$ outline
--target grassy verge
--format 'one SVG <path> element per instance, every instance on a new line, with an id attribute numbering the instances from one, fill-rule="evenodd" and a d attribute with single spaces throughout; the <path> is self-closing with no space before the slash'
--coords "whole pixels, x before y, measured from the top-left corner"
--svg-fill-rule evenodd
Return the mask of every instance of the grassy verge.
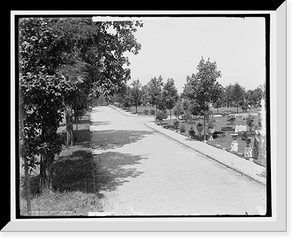
<path id="1" fill-rule="evenodd" d="M 91 151 L 91 136 L 89 119 L 90 115 L 90 112 L 89 112 L 79 121 L 78 130 L 74 130 L 74 145 L 68 147 L 64 146 L 61 152 L 56 158 L 52 166 L 53 175 L 51 191 L 47 191 L 41 192 L 39 188 L 39 175 L 31 176 L 31 189 L 32 197 L 31 204 L 32 211 L 31 215 L 46 216 L 55 216 L 82 215 L 86 216 L 90 212 L 102 211 L 100 203 L 101 196 L 97 193 L 97 180 L 95 177 L 94 168 L 95 170 L 93 155 Z M 27 215 L 26 210 L 26 202 L 23 194 L 24 190 L 21 189 L 20 208 L 21 215 Z"/>

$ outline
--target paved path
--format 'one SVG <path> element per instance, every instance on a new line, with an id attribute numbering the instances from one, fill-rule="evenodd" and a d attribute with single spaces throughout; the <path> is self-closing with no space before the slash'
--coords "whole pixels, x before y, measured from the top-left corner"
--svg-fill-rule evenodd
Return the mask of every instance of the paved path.
<path id="1" fill-rule="evenodd" d="M 145 125 L 154 118 L 150 117 L 126 116 L 109 107 L 95 107 L 91 115 L 91 124 L 93 148 L 95 156 L 96 170 L 103 187 L 99 191 L 102 196 L 103 214 L 122 215 L 201 215 L 234 214 L 239 215 L 250 214 L 265 214 L 266 194 L 265 186 L 255 182 L 203 155 L 180 144 Z"/>

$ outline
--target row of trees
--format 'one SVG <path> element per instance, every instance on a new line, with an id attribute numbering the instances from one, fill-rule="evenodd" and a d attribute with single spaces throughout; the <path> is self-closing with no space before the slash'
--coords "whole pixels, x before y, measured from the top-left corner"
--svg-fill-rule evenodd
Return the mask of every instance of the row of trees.
<path id="1" fill-rule="evenodd" d="M 177 87 L 176 89 L 175 83 L 173 78 L 168 78 L 166 82 L 163 82 L 163 78 L 160 76 L 158 77 L 153 77 L 146 85 L 142 85 L 139 79 L 133 81 L 128 87 L 127 85 L 125 94 L 119 94 L 115 96 L 114 101 L 121 103 L 126 107 L 135 106 L 137 111 L 137 107 L 142 104 L 145 105 L 150 104 L 156 108 L 156 114 L 158 110 L 165 111 L 166 109 L 170 110 L 170 118 L 171 116 L 171 111 L 175 105 L 179 97 Z"/>
<path id="2" fill-rule="evenodd" d="M 260 102 L 263 96 L 263 90 L 259 87 L 253 90 L 247 90 L 238 83 L 233 84 L 235 85 L 230 84 L 224 88 L 223 92 L 220 97 L 218 101 L 214 104 L 215 108 L 218 108 L 222 106 L 231 107 L 236 107 L 238 114 L 238 107 L 242 107 L 243 110 L 247 110 L 248 106 L 255 107 L 256 107 L 260 106 Z"/>
<path id="3" fill-rule="evenodd" d="M 176 104 L 175 113 L 178 115 L 188 112 L 194 115 L 203 115 L 205 111 L 209 110 L 210 105 L 212 105 L 216 108 L 224 107 L 235 107 L 238 114 L 240 106 L 244 110 L 248 110 L 249 107 L 256 107 L 260 105 L 260 102 L 263 95 L 262 89 L 259 87 L 253 90 L 247 90 L 238 83 L 230 84 L 224 87 L 216 81 L 221 76 L 221 72 L 217 68 L 216 62 L 212 62 L 208 59 L 206 62 L 202 57 L 197 67 L 197 73 L 187 77 L 187 81 L 185 85 L 182 93 L 179 97 L 178 91 L 172 78 L 168 78 L 166 83 L 163 83 L 163 79 L 161 76 L 152 78 L 146 85 L 142 85 L 139 80 L 133 80 L 131 84 L 126 87 L 125 93 L 116 95 L 113 101 L 121 103 L 125 107 L 135 106 L 137 111 L 137 107 L 142 104 L 145 105 L 150 104 L 156 108 L 163 111 L 169 108 L 171 117 L 171 111 Z"/>
<path id="4" fill-rule="evenodd" d="M 20 93 L 19 97 L 20 153 L 24 163 L 27 194 L 27 207 L 30 211 L 30 203 L 29 176 L 30 170 L 38 165 L 40 169 L 40 189 L 51 188 L 51 168 L 55 155 L 61 151 L 63 141 L 56 132 L 64 116 L 69 124 L 68 108 L 74 111 L 76 118 L 87 109 L 92 99 L 100 95 L 109 97 L 126 89 L 126 81 L 130 80 L 129 60 L 124 54 L 129 51 L 136 55 L 142 46 L 134 38 L 134 32 L 143 24 L 138 21 L 106 22 L 92 22 L 92 18 L 21 18 L 19 22 L 19 89 Z"/>

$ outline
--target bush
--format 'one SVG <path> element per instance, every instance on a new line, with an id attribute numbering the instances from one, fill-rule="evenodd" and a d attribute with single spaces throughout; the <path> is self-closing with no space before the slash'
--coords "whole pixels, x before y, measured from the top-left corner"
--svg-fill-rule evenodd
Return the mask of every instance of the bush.
<path id="1" fill-rule="evenodd" d="M 236 120 L 235 115 L 228 115 L 227 117 L 227 121 L 231 122 L 230 123 L 230 124 L 234 124 L 235 120 Z"/>
<path id="2" fill-rule="evenodd" d="M 254 116 L 252 115 L 248 115 L 247 119 L 246 117 L 246 122 L 249 127 L 249 128 L 253 128 L 254 126 Z"/>
<path id="3" fill-rule="evenodd" d="M 150 109 L 150 115 L 155 115 L 155 110 L 154 109 Z"/>
<path id="4" fill-rule="evenodd" d="M 173 123 L 173 125 L 174 129 L 178 129 L 180 123 L 179 120 L 176 119 Z"/>
<path id="5" fill-rule="evenodd" d="M 184 113 L 184 111 L 182 107 L 182 103 L 181 102 L 177 102 L 174 107 L 173 110 L 174 115 L 178 117 Z"/>
<path id="6" fill-rule="evenodd" d="M 222 128 L 221 126 L 221 131 L 235 131 L 235 127 L 233 126 L 223 126 Z"/>
<path id="7" fill-rule="evenodd" d="M 144 109 L 143 113 L 146 115 L 150 114 L 149 113 L 149 110 L 148 109 Z"/>
<path id="8" fill-rule="evenodd" d="M 192 115 L 190 111 L 186 110 L 183 115 L 183 118 L 186 122 L 191 121 L 192 121 Z"/>
<path id="9" fill-rule="evenodd" d="M 182 123 L 180 128 L 180 132 L 183 133 L 186 131 L 184 124 Z"/>
<path id="10" fill-rule="evenodd" d="M 167 115 L 164 111 L 158 111 L 156 115 L 156 119 L 160 121 L 165 120 L 163 119 L 167 119 L 168 116 Z"/>
<path id="11" fill-rule="evenodd" d="M 191 125 L 191 127 L 189 131 L 189 135 L 192 137 L 196 136 L 195 135 L 195 131 Z"/>

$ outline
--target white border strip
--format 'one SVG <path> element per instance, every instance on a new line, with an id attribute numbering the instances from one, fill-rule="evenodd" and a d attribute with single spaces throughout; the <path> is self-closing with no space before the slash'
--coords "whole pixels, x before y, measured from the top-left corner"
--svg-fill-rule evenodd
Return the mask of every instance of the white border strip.
<path id="1" fill-rule="evenodd" d="M 14 15 L 117 15 L 134 14 L 132 15 L 154 14 L 158 14 L 156 11 L 52 11 L 11 11 L 11 102 L 11 160 L 11 206 L 12 210 L 11 215 L 11 221 L 3 229 L 3 231 L 286 231 L 286 119 L 285 115 L 287 111 L 286 90 L 286 1 L 275 12 L 263 11 L 160 11 L 159 15 L 170 14 L 252 14 L 272 13 L 271 18 L 271 49 L 270 60 L 271 78 L 270 82 L 271 88 L 271 145 L 272 149 L 271 153 L 272 161 L 272 197 L 273 217 L 269 218 L 265 217 L 252 218 L 198 218 L 194 217 L 188 218 L 94 218 L 87 219 L 85 218 L 79 219 L 22 219 L 16 220 L 15 215 L 15 157 L 15 150 L 14 146 L 15 142 L 15 122 L 14 111 L 15 107 L 14 68 L 15 57 L 14 44 Z M 275 51 L 276 57 L 273 56 Z M 277 33 L 275 37 L 273 33 Z"/>

